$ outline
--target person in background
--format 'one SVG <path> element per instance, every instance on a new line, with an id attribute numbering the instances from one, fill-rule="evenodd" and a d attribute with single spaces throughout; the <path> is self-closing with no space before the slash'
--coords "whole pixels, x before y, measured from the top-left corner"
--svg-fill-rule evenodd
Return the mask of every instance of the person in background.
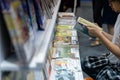
<path id="1" fill-rule="evenodd" d="M 93 19 L 95 23 L 97 23 L 101 28 L 102 26 L 102 16 L 103 2 L 105 0 L 92 0 L 93 14 Z"/>
<path id="2" fill-rule="evenodd" d="M 120 0 L 109 0 L 109 3 L 111 7 L 114 11 L 119 13 L 119 14 L 116 21 L 114 28 L 114 35 L 112 35 L 100 29 L 99 30 L 99 26 L 95 27 L 89 26 L 87 26 L 89 33 L 91 36 L 98 37 L 107 48 L 110 52 L 109 54 L 105 54 L 100 56 L 89 56 L 83 59 L 81 59 L 81 62 L 82 70 L 90 76 L 95 80 L 120 80 Z"/>
<path id="3" fill-rule="evenodd" d="M 94 23 L 95 23 L 101 27 L 102 29 L 102 16 L 103 4 L 104 4 L 103 1 L 105 0 L 92 0 L 92 4 L 93 12 L 93 17 Z M 95 38 L 95 39 L 91 44 L 91 46 L 96 46 L 101 44 L 99 38 Z"/>

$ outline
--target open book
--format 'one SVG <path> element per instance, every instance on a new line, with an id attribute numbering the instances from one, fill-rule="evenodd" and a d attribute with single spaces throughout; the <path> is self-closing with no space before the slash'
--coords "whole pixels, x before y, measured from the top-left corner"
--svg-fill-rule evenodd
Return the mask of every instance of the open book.
<path id="1" fill-rule="evenodd" d="M 88 27 L 96 27 L 100 30 L 102 30 L 100 27 L 89 21 L 83 18 L 79 17 L 78 17 L 76 25 L 74 26 L 74 30 L 75 29 L 79 32 L 81 32 L 89 36 L 90 36 L 88 32 L 87 26 Z"/>
<path id="2" fill-rule="evenodd" d="M 101 28 L 97 25 L 83 18 L 79 17 L 77 21 L 79 23 L 85 26 L 90 27 L 95 27 L 99 29 L 100 30 L 102 30 L 102 28 Z"/>

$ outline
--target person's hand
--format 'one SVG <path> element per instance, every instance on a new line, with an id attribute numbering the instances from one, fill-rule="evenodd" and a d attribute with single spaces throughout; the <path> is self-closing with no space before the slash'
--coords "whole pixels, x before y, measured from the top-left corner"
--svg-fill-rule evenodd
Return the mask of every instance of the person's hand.
<path id="1" fill-rule="evenodd" d="M 99 33 L 100 34 L 102 30 L 99 26 L 95 25 L 97 26 L 87 26 L 88 31 L 90 35 L 94 37 L 98 37 Z"/>

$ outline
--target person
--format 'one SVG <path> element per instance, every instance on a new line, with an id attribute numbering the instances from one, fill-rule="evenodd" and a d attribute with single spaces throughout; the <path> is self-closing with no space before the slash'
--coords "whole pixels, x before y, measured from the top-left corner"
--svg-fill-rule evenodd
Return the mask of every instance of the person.
<path id="1" fill-rule="evenodd" d="M 98 28 L 98 25 L 97 27 L 87 26 L 88 30 L 90 35 L 93 36 L 98 37 L 107 48 L 110 52 L 110 53 L 99 56 L 89 56 L 83 59 L 81 59 L 81 62 L 82 70 L 90 76 L 95 80 L 120 80 L 120 0 L 109 0 L 109 3 L 111 7 L 114 11 L 119 13 L 118 18 L 117 16 L 117 20 L 114 27 L 114 35 L 111 35 L 102 30 Z"/>
<path id="2" fill-rule="evenodd" d="M 109 5 L 109 0 L 99 0 L 101 1 L 97 0 L 99 1 L 94 0 L 96 1 L 93 0 L 93 14 L 94 22 L 98 24 L 101 28 L 102 26 L 102 24 L 106 24 L 107 26 L 108 33 L 113 35 L 114 34 L 113 27 L 114 29 L 114 25 L 116 21 L 118 14 L 119 13 L 117 13 L 111 9 L 111 7 Z M 90 45 L 92 46 L 96 46 L 101 44 L 101 40 L 100 42 L 99 38 L 94 39 L 96 40 Z"/>
<path id="3" fill-rule="evenodd" d="M 103 2 L 105 0 L 92 0 L 92 4 L 93 12 L 93 19 L 95 23 L 97 23 L 101 28 L 102 26 L 102 16 Z"/>
<path id="4" fill-rule="evenodd" d="M 103 24 L 107 24 L 107 29 L 109 34 L 113 35 L 114 34 L 114 30 L 112 29 L 114 29 L 114 25 L 116 21 L 118 14 L 119 13 L 117 13 L 111 9 L 111 7 L 109 5 L 109 0 L 104 0 L 103 13 L 103 19 L 102 20 Z"/>
<path id="5" fill-rule="evenodd" d="M 102 16 L 103 4 L 104 4 L 103 1 L 105 0 L 92 0 L 92 4 L 93 12 L 93 17 L 94 23 L 96 23 L 98 25 L 102 28 Z M 96 46 L 101 44 L 100 40 L 98 40 L 100 39 L 96 37 L 92 43 L 91 42 L 91 46 Z M 91 37 L 90 39 L 92 39 Z"/>

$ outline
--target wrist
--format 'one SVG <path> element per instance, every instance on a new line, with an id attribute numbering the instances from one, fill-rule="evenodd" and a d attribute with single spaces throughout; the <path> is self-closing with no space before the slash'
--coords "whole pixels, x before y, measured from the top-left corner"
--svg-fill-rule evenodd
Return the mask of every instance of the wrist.
<path id="1" fill-rule="evenodd" d="M 102 28 L 98 33 L 98 36 L 101 36 L 103 33 L 104 32 Z"/>

